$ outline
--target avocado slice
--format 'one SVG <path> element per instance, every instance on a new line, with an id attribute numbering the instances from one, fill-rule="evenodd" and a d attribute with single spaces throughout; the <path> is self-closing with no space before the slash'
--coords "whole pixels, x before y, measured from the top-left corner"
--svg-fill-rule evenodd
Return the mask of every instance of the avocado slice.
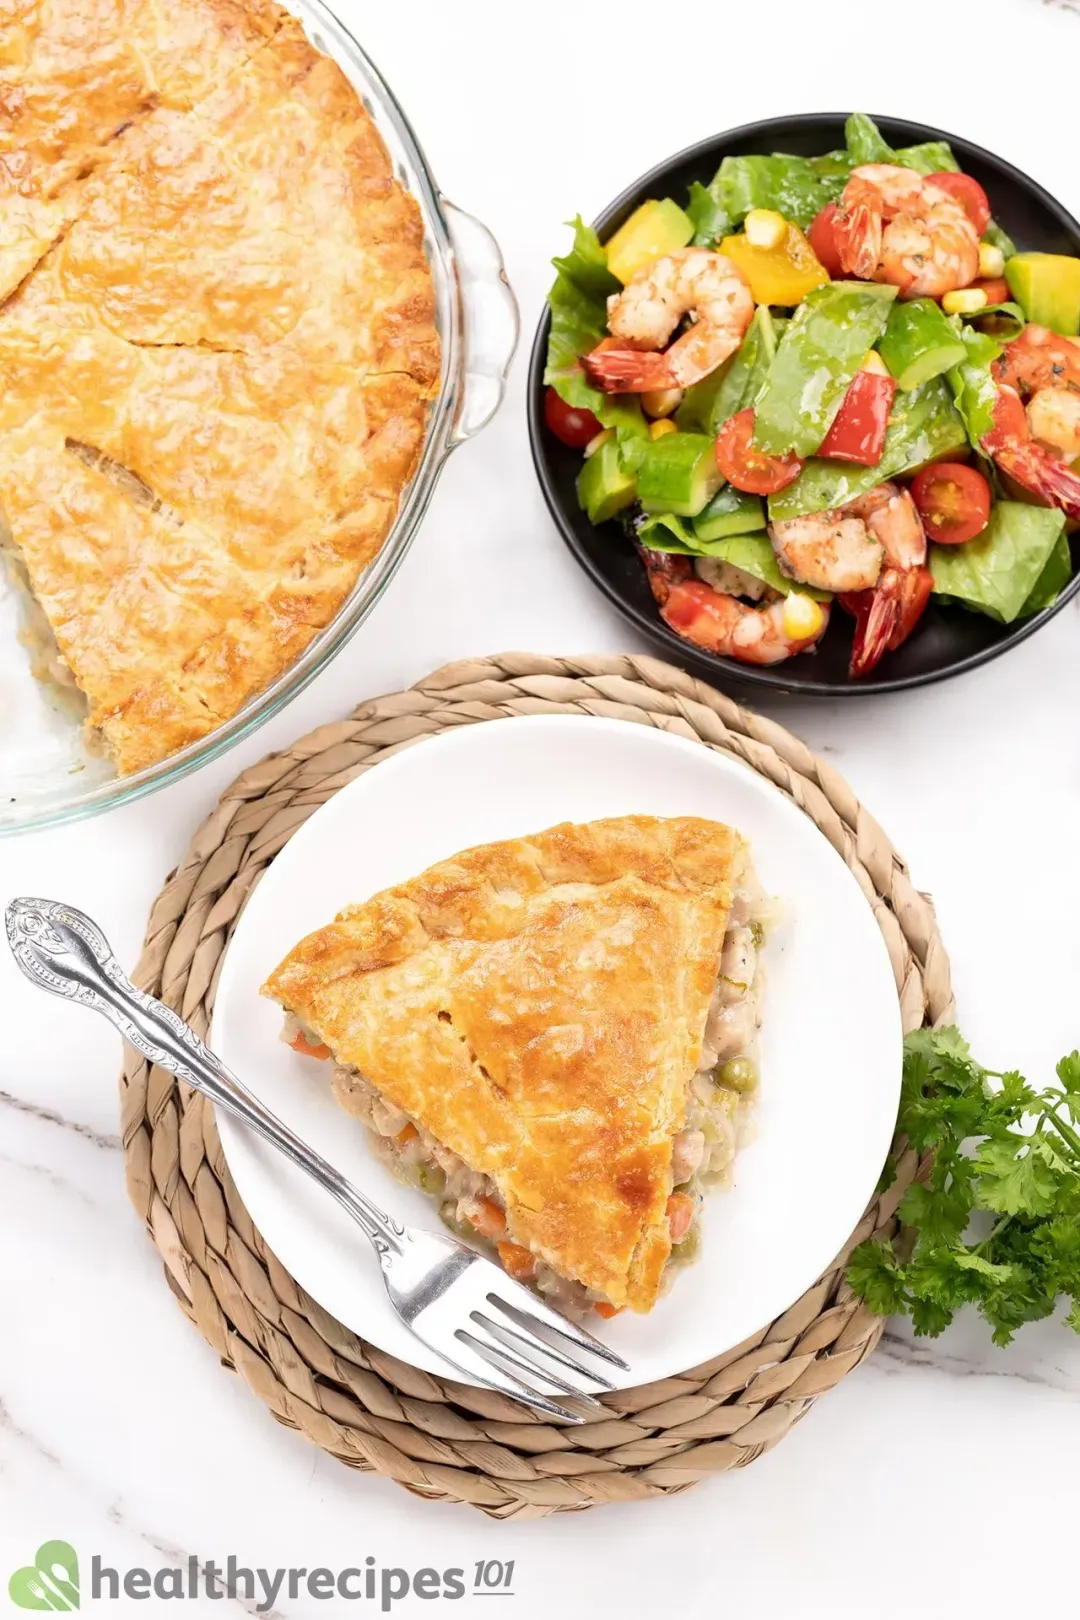
<path id="1" fill-rule="evenodd" d="M 1036 252 L 1017 253 L 1005 263 L 1005 277 L 1013 296 L 1021 306 L 1028 320 L 1066 336 L 1080 336 L 1080 259 L 1070 256 Z"/>
<path id="2" fill-rule="evenodd" d="M 608 268 L 624 285 L 641 268 L 652 261 L 687 245 L 694 235 L 694 226 L 688 215 L 670 198 L 649 200 L 639 206 L 605 244 Z"/>
<path id="3" fill-rule="evenodd" d="M 584 509 L 591 523 L 597 525 L 614 517 L 634 500 L 636 492 L 636 479 L 633 473 L 624 471 L 620 463 L 619 445 L 616 439 L 608 439 L 583 464 L 577 480 L 577 492 L 580 506 Z"/>

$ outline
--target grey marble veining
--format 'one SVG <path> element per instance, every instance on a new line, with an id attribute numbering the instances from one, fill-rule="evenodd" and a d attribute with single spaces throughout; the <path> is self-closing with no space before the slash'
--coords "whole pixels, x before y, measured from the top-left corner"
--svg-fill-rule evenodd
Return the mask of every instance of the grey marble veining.
<path id="1" fill-rule="evenodd" d="M 0 1109 L 8 1109 L 73 1133 L 87 1140 L 97 1147 L 112 1151 L 118 1151 L 122 1145 L 119 1135 L 100 1132 L 80 1121 L 69 1119 L 52 1108 L 0 1089 Z"/>

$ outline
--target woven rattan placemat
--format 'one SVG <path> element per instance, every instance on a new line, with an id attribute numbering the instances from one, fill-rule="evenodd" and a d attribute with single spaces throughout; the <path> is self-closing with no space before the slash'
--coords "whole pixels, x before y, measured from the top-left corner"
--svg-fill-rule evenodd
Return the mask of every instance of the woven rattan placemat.
<path id="1" fill-rule="evenodd" d="M 865 1237 L 891 1228 L 900 1195 L 919 1167 L 909 1150 L 890 1189 L 872 1204 L 834 1265 L 788 1311 L 744 1343 L 678 1377 L 608 1396 L 606 1417 L 560 1429 L 496 1394 L 436 1379 L 364 1343 L 311 1300 L 264 1244 L 232 1185 L 208 1104 L 129 1050 L 120 1088 L 128 1190 L 163 1258 L 167 1279 L 186 1312 L 228 1367 L 235 1369 L 275 1416 L 354 1468 L 386 1474 L 426 1498 L 468 1502 L 497 1518 L 531 1517 L 678 1492 L 713 1474 L 744 1465 L 772 1446 L 876 1345 L 883 1323 L 852 1297 L 841 1278 L 847 1253 Z M 815 822 L 855 874 L 883 933 L 893 965 L 906 1029 L 949 1019 L 953 1009 L 948 962 L 929 900 L 914 888 L 902 860 L 843 779 L 788 732 L 670 665 L 643 656 L 562 658 L 514 653 L 446 665 L 409 689 L 363 703 L 345 720 L 322 727 L 243 773 L 228 789 L 153 906 L 136 979 L 206 1033 L 221 960 L 242 905 L 270 861 L 312 812 L 347 782 L 395 752 L 441 729 L 536 713 L 600 715 L 665 729 L 736 757 L 771 780 Z"/>

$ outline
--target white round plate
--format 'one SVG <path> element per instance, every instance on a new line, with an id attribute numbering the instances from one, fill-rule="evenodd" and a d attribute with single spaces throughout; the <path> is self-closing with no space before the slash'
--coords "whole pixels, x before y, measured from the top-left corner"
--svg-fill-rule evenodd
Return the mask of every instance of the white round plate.
<path id="1" fill-rule="evenodd" d="M 542 715 L 467 726 L 410 747 L 348 785 L 312 816 L 267 869 L 242 915 L 224 960 L 211 1032 L 214 1048 L 270 1108 L 393 1216 L 412 1224 L 440 1227 L 434 1207 L 422 1194 L 399 1185 L 368 1151 L 364 1127 L 333 1102 L 324 1066 L 294 1054 L 280 1041 L 281 1009 L 259 995 L 259 985 L 302 936 L 331 920 L 337 911 L 474 844 L 537 832 L 556 823 L 627 814 L 699 815 L 730 823 L 748 838 L 764 887 L 781 900 L 784 917 L 768 941 L 757 1134 L 737 1159 L 734 1186 L 706 1199 L 701 1259 L 682 1273 L 648 1317 L 625 1313 L 598 1329 L 631 1366 L 615 1380 L 628 1387 L 681 1372 L 737 1344 L 786 1309 L 833 1259 L 859 1219 L 880 1174 L 896 1118 L 902 1059 L 899 1004 L 884 941 L 853 875 L 814 824 L 763 777 L 699 744 L 625 721 Z M 401 1325 L 386 1300 L 376 1259 L 360 1230 L 304 1173 L 219 1111 L 220 1137 L 236 1186 L 257 1227 L 280 1261 L 320 1304 L 356 1333 L 405 1361 L 445 1376 L 446 1367 Z"/>

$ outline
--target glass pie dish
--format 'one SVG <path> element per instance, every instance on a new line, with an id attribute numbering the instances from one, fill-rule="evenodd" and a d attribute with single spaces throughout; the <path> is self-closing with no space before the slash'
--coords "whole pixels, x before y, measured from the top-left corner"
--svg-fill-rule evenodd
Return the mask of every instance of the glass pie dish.
<path id="1" fill-rule="evenodd" d="M 355 88 L 389 150 L 395 173 L 416 201 L 423 221 L 425 250 L 433 282 L 441 356 L 439 388 L 429 407 L 419 463 L 402 493 L 396 519 L 378 555 L 362 573 L 335 616 L 286 671 L 207 736 L 160 761 L 121 779 L 110 761 L 86 745 L 81 698 L 52 677 L 39 613 L 9 560 L 0 564 L 0 833 L 37 829 L 129 802 L 181 778 L 245 737 L 292 699 L 325 667 L 364 620 L 388 585 L 411 542 L 449 452 L 481 429 L 499 407 L 518 334 L 518 314 L 497 244 L 485 227 L 442 196 L 404 112 L 355 39 L 321 0 L 287 0 L 313 45 L 334 59 Z"/>

